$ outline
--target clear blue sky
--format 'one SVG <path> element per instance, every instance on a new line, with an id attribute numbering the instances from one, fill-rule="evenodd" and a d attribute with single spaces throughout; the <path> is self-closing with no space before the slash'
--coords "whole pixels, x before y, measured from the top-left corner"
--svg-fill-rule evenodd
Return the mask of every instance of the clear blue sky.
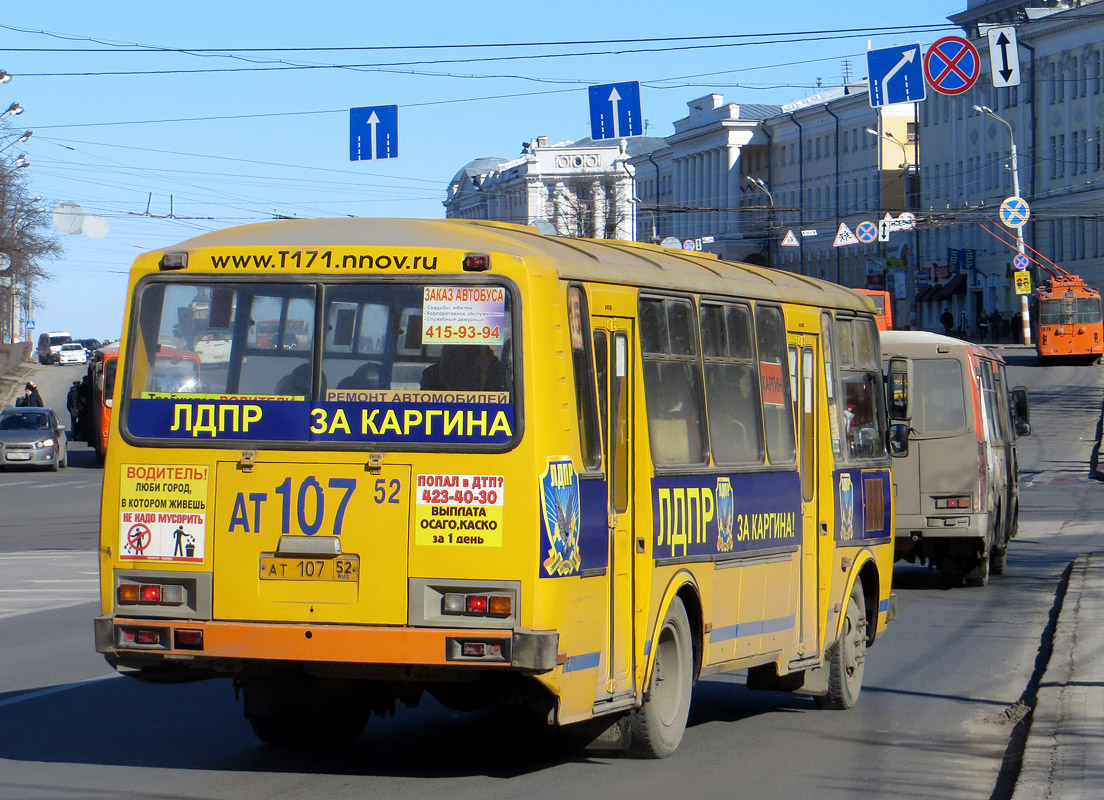
<path id="1" fill-rule="evenodd" d="M 917 41 L 927 44 L 953 30 L 945 18 L 966 8 L 966 0 L 912 4 L 855 0 L 846 4 L 793 0 L 778 3 L 722 2 L 642 2 L 575 7 L 507 2 L 283 2 L 100 3 L 57 1 L 6 3 L 0 23 L 0 66 L 15 77 L 0 88 L 0 108 L 17 100 L 27 111 L 12 121 L 14 130 L 34 129 L 33 139 L 4 153 L 25 152 L 32 165 L 19 172 L 47 209 L 67 200 L 108 219 L 111 231 L 102 239 L 60 233 L 66 253 L 46 266 L 55 278 L 38 291 L 37 330 L 69 329 L 77 337 L 117 338 L 121 333 L 126 271 L 136 255 L 211 230 L 284 216 L 373 216 L 442 217 L 447 182 L 468 161 L 482 156 L 516 157 L 523 142 L 541 134 L 556 142 L 589 136 L 587 84 L 639 79 L 649 136 L 670 136 L 688 101 L 714 91 L 730 102 L 783 104 L 840 82 L 846 60 L 854 78 L 865 77 L 865 49 Z M 349 161 L 349 108 L 387 104 L 400 105 L 400 158 L 386 161 Z M 285 69 L 286 66 L 345 65 L 341 68 Z M 381 48 L 395 49 L 296 50 L 292 48 Z M 729 37 L 675 41 L 670 37 Z M 473 45 L 427 50 L 426 45 Z"/>

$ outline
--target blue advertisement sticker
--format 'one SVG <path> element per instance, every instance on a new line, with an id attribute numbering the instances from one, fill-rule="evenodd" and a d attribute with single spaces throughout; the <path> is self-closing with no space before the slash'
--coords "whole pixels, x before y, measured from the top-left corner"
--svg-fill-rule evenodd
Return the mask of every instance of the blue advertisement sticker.
<path id="1" fill-rule="evenodd" d="M 800 478 L 796 472 L 779 473 L 754 473 L 730 475 L 658 477 L 652 480 L 654 558 L 707 557 L 732 553 L 746 553 L 783 546 L 799 545 L 801 541 L 801 499 Z"/>

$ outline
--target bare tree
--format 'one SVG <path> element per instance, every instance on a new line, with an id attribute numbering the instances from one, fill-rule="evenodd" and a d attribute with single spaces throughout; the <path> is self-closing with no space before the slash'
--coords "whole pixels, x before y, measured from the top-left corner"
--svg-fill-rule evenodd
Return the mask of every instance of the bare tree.
<path id="1" fill-rule="evenodd" d="M 7 257 L 0 260 L 6 267 L 0 274 L 0 327 L 5 341 L 13 341 L 18 331 L 12 329 L 16 321 L 15 307 L 25 308 L 29 314 L 33 309 L 27 307 L 28 297 L 37 283 L 51 278 L 42 265 L 44 261 L 58 257 L 62 251 L 61 243 L 53 234 L 49 213 L 37 204 L 40 198 L 32 198 L 18 171 L 5 161 L 0 161 L 0 253 Z"/>
<path id="2" fill-rule="evenodd" d="M 633 232 L 627 228 L 631 222 L 630 210 L 632 201 L 622 179 L 611 175 L 580 176 L 567 179 L 555 188 L 555 209 L 553 222 L 559 235 L 577 238 L 616 239 L 619 231 L 628 231 L 630 238 Z"/>

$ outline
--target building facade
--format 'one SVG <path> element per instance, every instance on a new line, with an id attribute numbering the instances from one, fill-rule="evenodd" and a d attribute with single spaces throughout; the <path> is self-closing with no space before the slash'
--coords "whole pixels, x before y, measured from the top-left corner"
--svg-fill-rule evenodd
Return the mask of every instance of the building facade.
<path id="1" fill-rule="evenodd" d="M 516 159 L 482 158 L 471 162 L 460 170 L 450 183 L 445 204 L 446 218 L 487 219 L 536 226 L 547 232 L 563 236 L 633 240 L 637 227 L 637 210 L 634 202 L 632 170 L 627 165 L 632 154 L 645 152 L 662 144 L 663 140 L 645 137 L 616 140 L 549 143 L 547 137 L 538 137 L 523 145 L 522 155 Z"/>
<path id="2" fill-rule="evenodd" d="M 1095 0 L 1037 3 L 994 1 L 969 3 L 966 11 L 950 17 L 978 49 L 982 62 L 979 80 L 968 92 L 952 97 L 930 94 L 920 109 L 922 204 L 930 219 L 921 236 L 933 273 L 965 275 L 966 295 L 955 316 L 967 333 L 976 330 L 979 312 L 997 310 L 1005 321 L 1020 311 L 1020 303 L 1013 290 L 1012 263 L 1015 251 L 1012 233 L 998 222 L 1000 202 L 1013 194 L 1014 177 L 1022 197 L 1030 203 L 1031 217 L 1022 230 L 1027 255 L 1044 263 L 1048 258 L 1095 286 L 1104 285 L 1104 149 L 1104 7 Z M 1020 85 L 994 89 L 986 32 L 991 25 L 1015 25 L 1019 46 Z M 922 304 L 928 327 L 936 310 L 931 302 Z M 1033 284 L 1048 277 L 1044 270 L 1032 266 Z M 1016 163 L 1010 160 L 1013 140 L 1017 151 Z M 948 278 L 933 277 L 934 284 Z"/>

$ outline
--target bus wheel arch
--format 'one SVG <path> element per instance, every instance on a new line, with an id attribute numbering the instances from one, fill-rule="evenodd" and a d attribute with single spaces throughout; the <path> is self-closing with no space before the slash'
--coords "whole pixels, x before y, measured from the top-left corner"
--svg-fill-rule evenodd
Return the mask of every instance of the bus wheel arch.
<path id="1" fill-rule="evenodd" d="M 642 704 L 631 713 L 629 719 L 629 754 L 639 758 L 663 758 L 675 752 L 683 736 L 688 719 L 693 685 L 696 673 L 695 636 L 689 614 L 680 592 L 667 605 L 662 621 L 656 629 L 652 647 L 651 665 L 648 672 Z"/>
<path id="2" fill-rule="evenodd" d="M 861 578 L 857 578 L 850 590 L 844 612 L 841 616 L 840 633 L 826 653 L 828 676 L 828 690 L 826 695 L 814 697 L 817 706 L 823 709 L 841 710 L 850 708 L 856 703 L 861 692 L 870 627 L 867 616 L 869 612 L 866 602 L 866 592 Z"/>

